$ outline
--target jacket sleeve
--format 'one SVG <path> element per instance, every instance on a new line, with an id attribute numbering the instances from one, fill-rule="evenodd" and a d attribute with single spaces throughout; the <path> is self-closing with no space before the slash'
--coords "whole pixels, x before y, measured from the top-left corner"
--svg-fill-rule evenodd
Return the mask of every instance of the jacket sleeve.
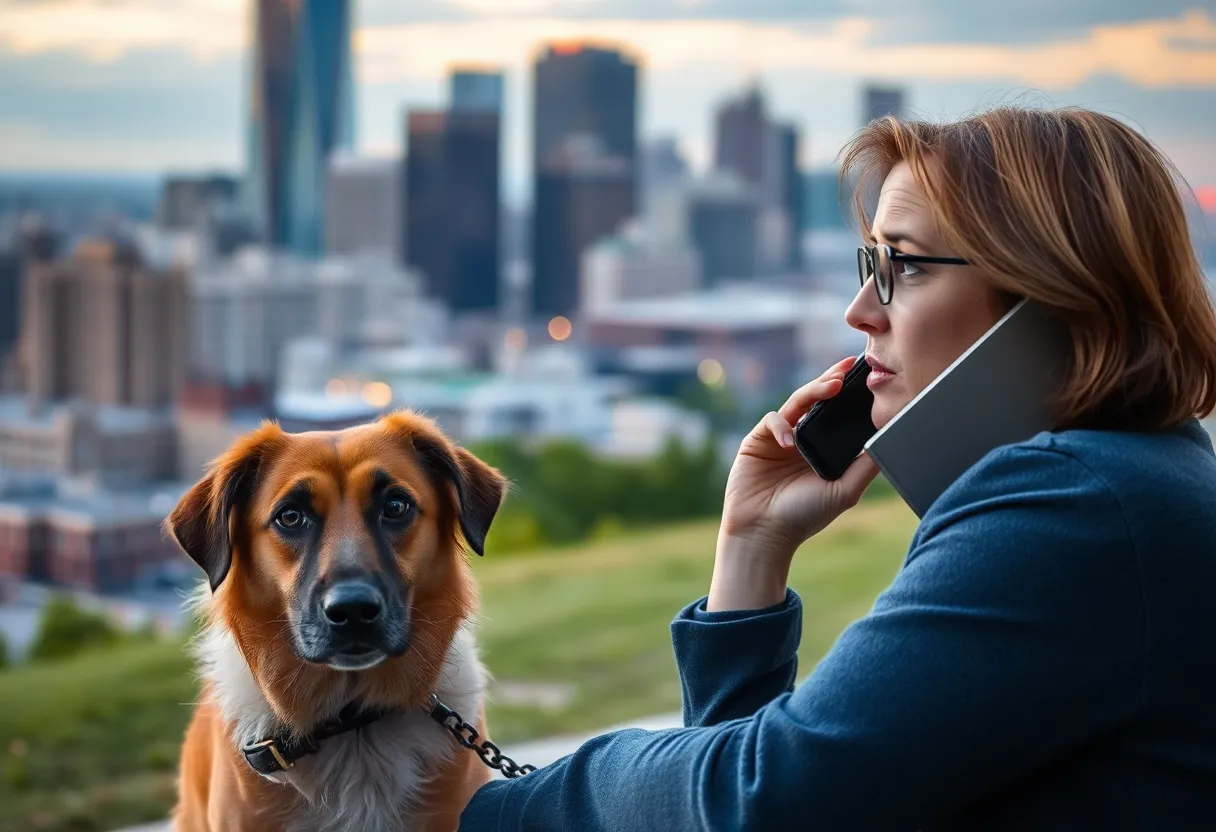
<path id="1" fill-rule="evenodd" d="M 802 608 L 800 598 L 788 589 L 784 602 L 768 610 L 707 612 L 705 597 L 683 609 L 671 626 L 672 640 L 681 681 L 684 724 L 688 726 L 709 726 L 740 717 L 750 716 L 778 696 L 793 690 L 797 669 L 797 650 L 801 636 Z"/>
<path id="2" fill-rule="evenodd" d="M 1146 625 L 1136 555 L 1114 495 L 1079 462 L 1057 451 L 1016 446 L 993 452 L 942 498 L 923 522 L 903 569 L 867 616 L 848 627 L 802 687 L 778 695 L 751 715 L 707 725 L 652 732 L 625 730 L 596 738 L 561 760 L 515 781 L 491 782 L 475 794 L 462 820 L 464 830 L 545 830 L 781 829 L 792 820 L 810 829 L 912 829 L 959 814 L 987 793 L 1131 720 L 1143 708 Z M 700 694 L 705 720 L 747 710 L 753 702 L 735 686 L 725 698 Z M 692 685 L 708 691 L 711 678 Z"/>

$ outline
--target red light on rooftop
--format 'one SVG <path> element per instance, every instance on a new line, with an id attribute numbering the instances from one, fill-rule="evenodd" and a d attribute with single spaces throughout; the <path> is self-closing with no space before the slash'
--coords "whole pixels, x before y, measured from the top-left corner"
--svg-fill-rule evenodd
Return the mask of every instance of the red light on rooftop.
<path id="1" fill-rule="evenodd" d="M 1216 214 L 1216 186 L 1207 186 L 1196 188 L 1195 193 L 1199 205 L 1205 213 Z"/>
<path id="2" fill-rule="evenodd" d="M 567 41 L 563 42 L 558 42 L 551 44 L 551 49 L 554 54 L 563 56 L 577 54 L 583 50 L 583 44 L 579 42 Z"/>

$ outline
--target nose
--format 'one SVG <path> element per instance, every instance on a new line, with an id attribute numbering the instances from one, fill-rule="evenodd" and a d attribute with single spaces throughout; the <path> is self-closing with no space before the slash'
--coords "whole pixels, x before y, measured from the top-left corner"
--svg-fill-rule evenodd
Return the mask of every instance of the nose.
<path id="1" fill-rule="evenodd" d="M 377 588 L 370 584 L 362 581 L 348 581 L 334 585 L 323 595 L 321 603 L 323 613 L 326 619 L 333 628 L 348 636 L 354 636 L 372 631 L 380 619 L 383 609 L 383 597 Z"/>
<path id="2" fill-rule="evenodd" d="M 890 322 L 887 316 L 886 307 L 880 304 L 871 279 L 861 287 L 846 311 L 845 316 L 846 323 L 853 328 L 868 335 L 886 331 L 890 326 Z"/>

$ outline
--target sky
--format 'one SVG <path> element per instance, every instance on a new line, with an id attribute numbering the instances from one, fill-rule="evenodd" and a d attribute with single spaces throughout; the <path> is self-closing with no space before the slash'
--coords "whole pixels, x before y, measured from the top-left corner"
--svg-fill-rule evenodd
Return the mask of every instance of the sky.
<path id="1" fill-rule="evenodd" d="M 757 78 L 776 117 L 801 125 L 805 166 L 827 166 L 860 123 L 861 88 L 868 80 L 905 86 L 912 116 L 944 120 L 1002 102 L 1087 106 L 1121 117 L 1141 130 L 1170 156 L 1192 186 L 1216 186 L 1216 4 L 1211 0 L 1021 0 L 1016 4 L 963 0 L 355 0 L 356 142 L 361 154 L 400 153 L 405 109 L 443 105 L 446 73 L 459 62 L 500 66 L 507 75 L 504 184 L 510 201 L 527 199 L 531 60 L 545 39 L 586 37 L 619 44 L 636 57 L 641 65 L 640 126 L 642 138 L 676 135 L 696 167 L 703 168 L 711 154 L 713 109 Z M 155 173 L 243 168 L 249 0 L 0 0 L 0 166 L 3 170 Z"/>

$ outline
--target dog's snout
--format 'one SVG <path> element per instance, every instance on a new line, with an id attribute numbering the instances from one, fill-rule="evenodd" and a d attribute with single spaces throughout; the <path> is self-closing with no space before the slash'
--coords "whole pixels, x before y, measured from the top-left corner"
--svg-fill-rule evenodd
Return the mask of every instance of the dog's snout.
<path id="1" fill-rule="evenodd" d="M 373 585 L 361 581 L 341 583 L 329 589 L 322 598 L 321 607 L 326 620 L 334 627 L 353 635 L 373 628 L 380 618 L 384 606 L 382 594 Z"/>

